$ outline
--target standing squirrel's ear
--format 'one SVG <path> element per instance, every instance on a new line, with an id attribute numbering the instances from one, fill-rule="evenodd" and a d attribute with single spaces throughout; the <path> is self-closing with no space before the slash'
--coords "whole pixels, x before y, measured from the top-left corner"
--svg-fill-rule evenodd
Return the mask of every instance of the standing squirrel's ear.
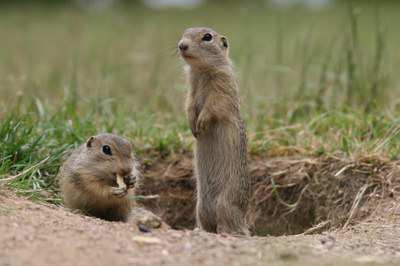
<path id="1" fill-rule="evenodd" d="M 92 148 L 92 142 L 93 142 L 95 138 L 96 137 L 92 136 L 86 141 L 86 147 L 90 148 L 91 146 Z"/>
<path id="2" fill-rule="evenodd" d="M 228 41 L 226 37 L 222 36 L 221 38 L 222 46 L 227 49 L 228 47 Z"/>

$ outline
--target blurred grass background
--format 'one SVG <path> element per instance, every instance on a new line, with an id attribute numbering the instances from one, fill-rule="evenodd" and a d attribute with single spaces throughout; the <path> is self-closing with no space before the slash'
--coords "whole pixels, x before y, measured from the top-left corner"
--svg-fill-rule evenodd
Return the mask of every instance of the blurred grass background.
<path id="1" fill-rule="evenodd" d="M 400 23 L 400 3 L 396 1 L 360 1 L 334 1 L 324 9 L 310 9 L 299 4 L 286 7 L 278 7 L 264 1 L 209 1 L 193 9 L 172 8 L 152 9 L 137 1 L 121 1 L 103 10 L 92 10 L 79 7 L 76 1 L 0 1 L 0 140 L 0 178 L 12 178 L 11 184 L 23 191 L 35 191 L 53 187 L 55 176 L 63 154 L 97 132 L 108 131 L 123 135 L 131 139 L 137 152 L 145 162 L 153 157 L 165 156 L 190 150 L 193 141 L 186 123 L 183 105 L 186 86 L 182 69 L 183 64 L 177 55 L 175 47 L 184 28 L 195 26 L 209 26 L 229 37 L 231 53 L 240 83 L 243 116 L 247 122 L 251 153 L 264 157 L 291 155 L 316 156 L 339 153 L 349 156 L 360 154 L 377 154 L 396 161 L 400 145 L 400 74 L 400 34 L 397 28 Z"/>

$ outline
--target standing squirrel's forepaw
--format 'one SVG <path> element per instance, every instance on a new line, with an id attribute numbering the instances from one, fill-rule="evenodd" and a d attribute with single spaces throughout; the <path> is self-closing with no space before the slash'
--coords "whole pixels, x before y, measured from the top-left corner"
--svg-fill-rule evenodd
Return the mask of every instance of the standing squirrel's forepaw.
<path id="1" fill-rule="evenodd" d="M 195 133 L 195 137 L 199 135 L 199 133 L 202 133 L 208 130 L 209 121 L 208 120 L 201 117 L 200 116 L 198 120 L 197 120 Z"/>
<path id="2" fill-rule="evenodd" d="M 112 189 L 112 193 L 114 196 L 121 197 L 125 197 L 123 196 L 127 195 L 127 188 L 125 187 L 120 188 L 118 187 L 113 187 Z"/>
<path id="3" fill-rule="evenodd" d="M 198 134 L 197 132 L 196 125 L 196 120 L 189 120 L 189 126 L 192 134 L 196 139 Z"/>
<path id="4" fill-rule="evenodd" d="M 195 128 L 191 128 L 192 135 L 196 138 L 197 138 L 198 134 L 197 130 Z"/>

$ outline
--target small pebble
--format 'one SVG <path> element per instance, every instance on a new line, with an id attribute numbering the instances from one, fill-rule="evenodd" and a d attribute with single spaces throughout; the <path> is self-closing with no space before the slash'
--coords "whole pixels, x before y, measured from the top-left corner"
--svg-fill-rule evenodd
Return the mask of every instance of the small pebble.
<path id="1" fill-rule="evenodd" d="M 133 241 L 138 243 L 141 244 L 161 244 L 162 242 L 159 238 L 151 237 L 138 236 L 134 236 L 132 239 Z"/>
<path id="2" fill-rule="evenodd" d="M 139 231 L 143 232 L 144 233 L 148 233 L 152 231 L 145 226 L 146 225 L 140 224 L 138 226 Z"/>
<path id="3" fill-rule="evenodd" d="M 168 256 L 170 253 L 167 251 L 169 250 L 163 249 L 161 253 L 163 254 L 161 255 Z"/>

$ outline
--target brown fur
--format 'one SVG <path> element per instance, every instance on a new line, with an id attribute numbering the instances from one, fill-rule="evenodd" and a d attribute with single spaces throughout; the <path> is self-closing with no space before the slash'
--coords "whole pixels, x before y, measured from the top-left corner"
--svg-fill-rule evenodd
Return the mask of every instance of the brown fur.
<path id="1" fill-rule="evenodd" d="M 190 28 L 185 31 L 179 44 L 182 56 L 188 65 L 187 73 L 191 88 L 187 96 L 186 109 L 190 127 L 196 139 L 195 158 L 195 168 L 197 179 L 197 223 L 203 229 L 210 232 L 237 234 L 248 234 L 248 227 L 244 217 L 247 208 L 250 190 L 250 181 L 248 177 L 246 138 L 245 127 L 240 115 L 239 106 L 238 86 L 236 80 L 228 54 L 228 46 L 226 38 L 211 29 L 205 28 Z M 210 42 L 202 40 L 206 33 L 212 34 L 213 38 Z M 182 50 L 182 45 L 186 46 L 186 50 Z"/>
<path id="2" fill-rule="evenodd" d="M 72 153 L 62 166 L 59 173 L 59 178 L 60 186 L 65 205 L 69 208 L 79 210 L 86 214 L 111 221 L 127 221 L 131 208 L 131 203 L 127 194 L 129 188 L 133 186 L 138 173 L 136 166 L 136 162 L 132 154 L 131 144 L 127 140 L 111 134 L 101 134 L 91 138 Z M 112 156 L 105 154 L 102 150 L 103 145 L 107 145 L 111 148 Z M 123 176 L 126 186 L 122 187 L 117 184 L 117 176 Z"/>

